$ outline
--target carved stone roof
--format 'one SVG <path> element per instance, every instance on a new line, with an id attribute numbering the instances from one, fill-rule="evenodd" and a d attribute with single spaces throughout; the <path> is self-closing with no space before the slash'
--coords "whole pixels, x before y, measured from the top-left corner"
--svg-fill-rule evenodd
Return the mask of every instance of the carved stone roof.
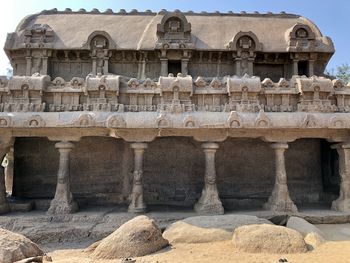
<path id="1" fill-rule="evenodd" d="M 154 50 L 158 39 L 157 32 L 164 16 L 169 15 L 169 12 L 163 11 L 156 13 L 150 11 L 144 12 L 138 12 L 134 10 L 129 13 L 122 11 L 114 14 L 111 9 L 103 13 L 97 10 L 90 12 L 83 10 L 74 13 L 69 9 L 62 12 L 56 10 L 46 11 L 24 18 L 20 23 L 14 33 L 9 35 L 5 46 L 6 50 L 25 48 L 30 41 L 28 33 L 35 26 L 42 25 L 42 34 L 46 34 L 43 41 L 53 41 L 48 47 L 56 49 L 86 49 L 89 36 L 96 31 L 105 32 L 115 44 L 114 48 L 122 50 Z M 268 14 L 202 13 L 182 12 L 188 22 L 186 30 L 190 30 L 192 48 L 200 50 L 227 50 L 227 46 L 239 32 L 252 32 L 258 39 L 263 52 L 288 52 L 290 43 L 290 34 L 296 25 L 305 25 L 311 29 L 315 38 L 314 51 L 321 52 L 333 53 L 334 49 L 331 39 L 323 36 L 315 24 L 303 17 L 290 14 Z M 177 10 L 174 14 L 180 14 Z M 49 31 L 43 30 L 49 27 Z"/>

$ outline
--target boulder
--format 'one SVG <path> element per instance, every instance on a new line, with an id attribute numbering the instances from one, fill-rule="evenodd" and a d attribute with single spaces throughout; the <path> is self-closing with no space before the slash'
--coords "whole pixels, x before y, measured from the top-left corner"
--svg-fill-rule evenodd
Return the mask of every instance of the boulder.
<path id="1" fill-rule="evenodd" d="M 305 220 L 301 218 L 297 217 L 290 217 L 287 223 L 287 227 L 291 229 L 293 229 L 301 233 L 304 238 L 304 239 L 308 246 L 308 249 L 311 250 L 315 249 L 318 246 L 326 242 L 324 238 L 324 233 L 319 229 Z"/>
<path id="2" fill-rule="evenodd" d="M 307 252 L 307 247 L 302 235 L 298 232 L 292 229 L 281 226 L 269 225 L 264 224 L 260 225 L 255 225 L 241 226 L 235 230 L 232 238 L 233 246 L 239 251 L 251 253 L 298 253 Z"/>
<path id="3" fill-rule="evenodd" d="M 155 252 L 163 248 L 168 245 L 168 241 L 162 237 L 162 233 L 153 220 L 143 215 L 134 218 L 121 226 L 115 231 L 100 242 L 96 247 L 91 255 L 96 258 L 103 259 L 111 259 L 144 256 Z"/>
<path id="4" fill-rule="evenodd" d="M 10 263 L 31 257 L 41 256 L 45 253 L 34 243 L 30 240 L 24 236 L 4 229 L 0 228 L 0 263 Z"/>
<path id="5" fill-rule="evenodd" d="M 255 216 L 245 215 L 217 215 L 215 216 L 200 216 L 190 217 L 172 224 L 164 231 L 163 236 L 166 239 L 172 244 L 177 243 L 202 243 L 220 241 L 231 240 L 234 229 L 242 225 L 257 224 L 271 224 L 271 222 L 265 219 L 259 218 Z"/>
<path id="6" fill-rule="evenodd" d="M 301 218 L 292 216 L 292 217 L 289 218 L 287 222 L 287 227 L 295 230 L 301 233 L 303 236 L 304 237 L 310 233 L 316 233 L 321 236 L 323 237 L 324 235 L 322 231 L 315 226 L 311 224 L 305 220 Z"/>

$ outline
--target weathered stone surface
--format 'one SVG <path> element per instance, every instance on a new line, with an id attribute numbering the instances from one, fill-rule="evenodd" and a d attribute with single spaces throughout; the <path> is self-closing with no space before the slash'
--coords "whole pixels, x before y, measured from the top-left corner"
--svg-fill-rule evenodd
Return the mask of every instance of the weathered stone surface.
<path id="1" fill-rule="evenodd" d="M 268 220 L 256 217 L 257 216 L 241 215 L 220 215 L 216 216 L 202 216 L 190 217 L 172 224 L 167 227 L 162 236 L 172 244 L 175 243 L 200 243 L 230 240 L 233 232 L 236 228 L 243 225 L 258 224 L 271 224 Z"/>
<path id="2" fill-rule="evenodd" d="M 286 226 L 291 229 L 293 229 L 297 231 L 302 234 L 307 245 L 309 250 L 313 250 L 314 249 L 321 244 L 325 243 L 324 234 L 320 229 L 301 218 L 297 217 L 290 217 L 288 221 Z"/>
<path id="3" fill-rule="evenodd" d="M 294 230 L 284 227 L 280 226 L 268 225 L 262 224 L 264 225 L 254 225 L 242 226 L 236 229 L 234 232 L 232 240 L 234 248 L 240 251 L 252 253 L 301 253 L 307 251 L 307 247 L 305 242 L 301 234 Z"/>
<path id="4" fill-rule="evenodd" d="M 319 229 L 315 226 L 311 224 L 304 219 L 299 217 L 295 217 L 293 216 L 288 219 L 287 224 L 286 226 L 299 232 L 305 237 L 307 235 L 311 233 L 316 233 L 321 236 L 325 236 L 324 235 L 320 229 Z"/>
<path id="5" fill-rule="evenodd" d="M 304 238 L 305 243 L 307 244 L 308 250 L 313 250 L 317 248 L 319 246 L 326 242 L 326 241 L 323 236 L 315 232 L 310 232 L 312 233 L 308 233 Z"/>
<path id="6" fill-rule="evenodd" d="M 145 216 L 139 216 L 124 224 L 110 235 L 101 241 L 92 254 L 93 257 L 98 258 L 111 259 L 127 257 L 132 257 L 148 255 L 161 249 L 168 245 L 168 241 L 163 238 L 160 229 L 156 225 L 154 221 Z"/>
<path id="7" fill-rule="evenodd" d="M 31 257 L 39 256 L 44 254 L 42 250 L 34 243 L 30 240 L 22 235 L 14 233 L 10 231 L 0 228 L 0 263 L 12 263 L 26 258 Z"/>

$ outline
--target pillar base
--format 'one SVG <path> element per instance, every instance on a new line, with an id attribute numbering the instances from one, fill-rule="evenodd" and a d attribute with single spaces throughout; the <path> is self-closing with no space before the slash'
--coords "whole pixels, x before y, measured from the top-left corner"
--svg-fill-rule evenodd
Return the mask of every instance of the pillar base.
<path id="1" fill-rule="evenodd" d="M 289 195 L 289 193 L 283 193 L 283 195 L 274 195 L 274 194 L 269 198 L 268 202 L 264 204 L 263 208 L 267 210 L 270 210 L 274 212 L 289 212 L 294 213 L 298 212 L 297 206 L 294 203 L 290 198 Z"/>
<path id="2" fill-rule="evenodd" d="M 0 214 L 4 214 L 10 212 L 10 208 L 8 204 L 6 202 L 5 204 L 1 204 L 0 207 Z"/>
<path id="3" fill-rule="evenodd" d="M 76 212 L 79 210 L 78 205 L 75 201 L 74 201 L 70 203 L 63 202 L 59 200 L 52 200 L 50 206 L 50 207 L 47 212 L 47 214 L 54 215 L 58 215 L 71 214 Z"/>
<path id="4" fill-rule="evenodd" d="M 147 209 L 146 205 L 141 206 L 137 207 L 131 206 L 128 207 L 128 212 L 131 213 L 144 213 L 148 210 Z"/>
<path id="5" fill-rule="evenodd" d="M 220 215 L 224 214 L 224 209 L 221 203 L 213 204 L 208 204 L 196 203 L 194 207 L 195 212 L 199 214 L 208 215 Z"/>
<path id="6" fill-rule="evenodd" d="M 198 202 L 195 204 L 194 208 L 195 212 L 200 213 L 198 214 L 219 215 L 224 214 L 224 209 L 220 200 L 216 189 L 216 185 L 210 185 L 206 187 L 208 188 L 203 190 L 202 195 Z M 215 189 L 210 189 L 212 187 Z"/>
<path id="7" fill-rule="evenodd" d="M 336 211 L 345 212 L 350 212 L 350 199 L 338 199 L 332 202 L 332 204 L 331 209 Z"/>

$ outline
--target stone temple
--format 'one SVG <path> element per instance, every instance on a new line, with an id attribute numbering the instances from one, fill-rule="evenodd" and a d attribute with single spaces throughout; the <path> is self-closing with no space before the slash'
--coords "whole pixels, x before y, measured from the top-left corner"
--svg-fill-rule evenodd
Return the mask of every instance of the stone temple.
<path id="1" fill-rule="evenodd" d="M 332 211 L 350 212 L 350 86 L 338 80 L 331 80 L 322 76 L 325 68 L 334 51 L 332 40 L 322 34 L 315 24 L 302 16 L 283 13 L 200 13 L 175 11 L 115 12 L 109 9 L 104 12 L 94 9 L 90 12 L 54 9 L 25 17 L 13 33 L 8 34 L 4 49 L 15 71 L 12 79 L 0 78 L 0 157 L 7 155 L 5 168 L 0 175 L 0 213 L 11 211 L 13 199 L 30 204 L 35 209 L 46 209 L 51 214 L 71 213 L 88 206 L 109 205 L 124 207 L 131 212 L 151 211 L 152 207 L 193 208 L 197 213 L 216 214 L 243 209 L 267 209 L 276 212 L 295 212 L 304 207 L 321 205 Z"/>

